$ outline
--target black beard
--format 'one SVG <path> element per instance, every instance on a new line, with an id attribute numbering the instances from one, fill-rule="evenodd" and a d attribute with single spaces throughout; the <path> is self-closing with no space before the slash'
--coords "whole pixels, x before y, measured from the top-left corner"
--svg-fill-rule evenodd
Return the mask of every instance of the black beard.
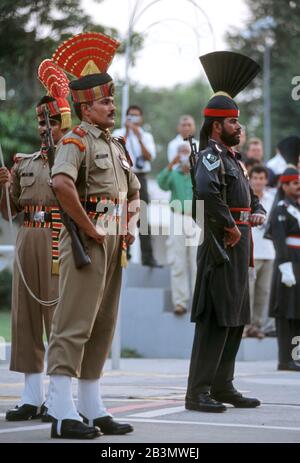
<path id="1" fill-rule="evenodd" d="M 222 132 L 220 136 L 221 140 L 223 141 L 225 145 L 229 147 L 238 145 L 240 141 L 240 133 L 233 135 L 229 135 L 227 131 L 226 131 L 223 126 Z"/>

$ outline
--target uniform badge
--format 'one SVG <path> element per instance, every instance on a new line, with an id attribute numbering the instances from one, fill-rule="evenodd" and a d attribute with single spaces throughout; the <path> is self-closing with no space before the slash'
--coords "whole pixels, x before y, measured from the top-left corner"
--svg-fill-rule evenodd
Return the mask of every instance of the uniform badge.
<path id="1" fill-rule="evenodd" d="M 125 170 L 130 170 L 130 166 L 129 161 L 128 163 L 126 156 L 124 159 L 120 154 L 118 158 L 121 165 Z"/>
<path id="2" fill-rule="evenodd" d="M 278 221 L 283 222 L 281 221 L 286 221 L 286 217 L 283 215 L 278 215 Z"/>
<path id="3" fill-rule="evenodd" d="M 206 168 L 210 171 L 211 171 L 214 169 L 219 167 L 220 165 L 220 160 L 218 156 L 212 153 L 208 153 L 202 157 L 202 161 Z"/>

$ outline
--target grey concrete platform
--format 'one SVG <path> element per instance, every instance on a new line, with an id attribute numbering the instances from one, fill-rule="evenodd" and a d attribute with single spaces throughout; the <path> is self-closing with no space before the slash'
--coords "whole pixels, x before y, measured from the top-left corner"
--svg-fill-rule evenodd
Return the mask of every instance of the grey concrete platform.
<path id="1" fill-rule="evenodd" d="M 262 404 L 258 409 L 236 409 L 230 406 L 224 414 L 212 414 L 186 411 L 183 407 L 189 362 L 184 360 L 148 359 L 122 359 L 120 371 L 112 371 L 108 361 L 102 381 L 102 393 L 107 406 L 117 419 L 131 422 L 135 428 L 134 433 L 126 436 L 103 436 L 90 442 L 99 445 L 106 443 L 214 443 L 222 442 L 247 443 L 263 442 L 274 443 L 281 442 L 300 443 L 300 373 L 276 371 L 276 362 L 271 361 L 249 362 L 237 362 L 235 385 L 246 395 L 261 398 Z M 37 421 L 13 423 L 6 422 L 4 418 L 5 411 L 16 404 L 20 396 L 22 388 L 22 374 L 8 372 L 7 365 L 0 365 L 0 443 L 9 442 L 37 442 L 41 443 L 58 442 L 66 442 L 66 440 L 51 440 L 49 436 L 50 425 Z M 76 398 L 76 383 L 74 379 L 74 394 Z M 46 387 L 48 383 L 47 377 L 45 383 Z"/>

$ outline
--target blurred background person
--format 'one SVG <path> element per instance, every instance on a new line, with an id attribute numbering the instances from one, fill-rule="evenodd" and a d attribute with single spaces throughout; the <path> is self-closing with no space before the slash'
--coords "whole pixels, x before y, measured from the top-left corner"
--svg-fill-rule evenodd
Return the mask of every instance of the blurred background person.
<path id="1" fill-rule="evenodd" d="M 167 191 L 171 191 L 171 210 L 173 211 L 172 244 L 171 282 L 172 290 L 172 298 L 175 314 L 181 315 L 187 312 L 187 308 L 194 288 L 197 267 L 196 262 L 197 246 L 196 241 L 197 225 L 193 222 L 192 215 L 192 185 L 190 175 L 190 166 L 189 162 L 190 148 L 189 143 L 181 143 L 177 148 L 177 153 L 173 160 L 161 171 L 157 177 L 158 184 L 161 189 Z M 188 245 L 188 240 L 195 239 L 194 245 Z"/>
<path id="2" fill-rule="evenodd" d="M 261 163 L 263 162 L 264 153 L 263 150 L 263 144 L 261 139 L 257 138 L 251 138 L 248 143 L 248 145 L 246 153 L 246 159 L 253 159 Z"/>
<path id="3" fill-rule="evenodd" d="M 252 228 L 252 235 L 254 246 L 254 271 L 249 273 L 249 285 L 251 318 L 251 324 L 245 327 L 244 335 L 246 336 L 262 338 L 266 335 L 275 335 L 275 327 L 274 320 L 268 317 L 268 305 L 269 301 L 273 263 L 275 252 L 272 241 L 264 238 L 265 224 Z M 267 213 L 267 217 L 271 210 L 274 198 L 274 195 L 267 188 L 268 176 L 268 172 L 265 166 L 261 165 L 255 165 L 250 172 L 250 183 L 254 192 L 258 197 L 260 202 L 263 206 Z"/>
<path id="4" fill-rule="evenodd" d="M 143 225 L 143 230 L 139 233 L 141 249 L 141 255 L 142 265 L 153 267 L 159 267 L 153 255 L 150 227 L 148 226 L 147 209 L 144 205 L 149 203 L 149 198 L 147 180 L 147 176 L 151 169 L 151 163 L 156 157 L 156 149 L 154 139 L 151 133 L 147 132 L 142 128 L 143 122 L 143 112 L 142 108 L 136 105 L 130 105 L 127 110 L 125 127 L 118 129 L 113 132 L 113 136 L 121 136 L 125 138 L 126 142 L 126 147 L 132 159 L 133 163 L 132 169 L 140 181 L 141 187 L 140 192 L 141 206 L 140 221 Z M 144 233 L 145 227 L 147 228 L 147 233 Z"/>
<path id="5" fill-rule="evenodd" d="M 198 150 L 198 141 L 194 138 L 196 130 L 195 120 L 192 116 L 188 115 L 184 115 L 180 117 L 177 127 L 177 131 L 178 133 L 176 137 L 170 141 L 168 145 L 167 152 L 168 162 L 172 162 L 178 153 L 178 146 L 182 144 L 187 137 L 192 136 L 197 145 Z"/>
<path id="6" fill-rule="evenodd" d="M 300 195 L 300 187 L 299 172 L 297 168 L 293 166 L 288 166 L 280 177 L 280 186 L 276 197 L 275 204 L 271 211 L 269 223 L 267 226 L 267 234 L 273 241 L 276 253 L 273 270 L 270 302 L 269 306 L 270 310 L 270 316 L 275 317 L 278 343 L 278 353 L 279 357 L 278 370 L 300 371 L 300 360 L 292 358 L 293 342 L 293 338 L 300 335 L 300 206 L 298 202 Z"/>

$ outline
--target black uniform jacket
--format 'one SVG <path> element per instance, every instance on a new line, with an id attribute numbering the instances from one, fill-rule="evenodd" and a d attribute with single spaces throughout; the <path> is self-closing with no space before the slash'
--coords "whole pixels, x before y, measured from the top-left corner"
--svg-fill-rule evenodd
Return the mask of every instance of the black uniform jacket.
<path id="1" fill-rule="evenodd" d="M 278 205 L 274 208 L 270 218 L 271 230 L 270 232 L 272 237 L 276 253 L 274 264 L 271 290 L 270 305 L 270 316 L 291 319 L 300 319 L 300 246 L 296 243 L 300 241 L 300 205 L 292 199 L 286 198 L 278 203 Z M 278 266 L 286 262 L 292 262 L 293 271 L 296 279 L 296 285 L 289 288 L 285 284 L 281 283 L 281 273 Z"/>
<path id="2" fill-rule="evenodd" d="M 209 140 L 208 147 L 199 153 L 195 169 L 196 191 L 197 200 L 204 200 L 204 241 L 198 248 L 197 264 L 198 270 L 192 308 L 192 322 L 200 319 L 205 310 L 214 310 L 216 314 L 219 325 L 231 327 L 240 326 L 250 322 L 248 271 L 251 258 L 251 228 L 247 225 L 238 225 L 242 235 L 240 241 L 232 248 L 225 249 L 230 261 L 221 264 L 216 261 L 212 245 L 212 233 L 220 246 L 224 247 L 224 227 L 233 227 L 236 223 L 229 208 L 251 208 L 251 213 L 265 213 L 264 209 L 250 188 L 248 174 L 242 162 L 239 153 L 233 153 L 225 146 L 217 143 L 213 140 Z M 226 189 L 226 203 L 221 192 L 221 157 L 225 169 Z"/>

